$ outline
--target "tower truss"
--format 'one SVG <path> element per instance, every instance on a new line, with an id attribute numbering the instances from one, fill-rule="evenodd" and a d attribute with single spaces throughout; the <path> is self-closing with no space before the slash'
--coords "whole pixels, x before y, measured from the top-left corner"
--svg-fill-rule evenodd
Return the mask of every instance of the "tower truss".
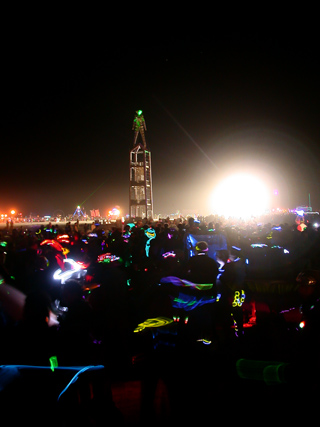
<path id="1" fill-rule="evenodd" d="M 134 130 L 134 138 L 133 147 L 130 152 L 130 162 L 129 166 L 130 172 L 129 207 L 129 212 L 131 217 L 149 218 L 153 218 L 153 205 L 152 182 L 151 159 L 151 153 L 147 148 L 146 140 L 145 136 L 146 126 L 142 110 L 137 110 L 133 122 L 132 130 Z"/>

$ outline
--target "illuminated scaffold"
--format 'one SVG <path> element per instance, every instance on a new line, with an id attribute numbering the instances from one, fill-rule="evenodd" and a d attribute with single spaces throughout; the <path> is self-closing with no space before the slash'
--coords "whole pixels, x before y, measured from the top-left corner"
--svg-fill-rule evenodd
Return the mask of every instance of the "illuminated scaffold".
<path id="1" fill-rule="evenodd" d="M 79 204 L 76 208 L 76 210 L 74 212 L 73 216 L 78 216 L 79 218 L 85 216 L 85 215 L 82 211 L 80 206 Z"/>
<path id="2" fill-rule="evenodd" d="M 153 218 L 153 205 L 152 184 L 151 161 L 151 152 L 147 148 L 145 136 L 146 125 L 142 111 L 137 110 L 133 121 L 134 139 L 133 147 L 130 153 L 130 178 L 129 201 L 129 212 L 131 217 L 149 218 Z M 141 137 L 141 142 L 138 141 L 139 133 Z"/>

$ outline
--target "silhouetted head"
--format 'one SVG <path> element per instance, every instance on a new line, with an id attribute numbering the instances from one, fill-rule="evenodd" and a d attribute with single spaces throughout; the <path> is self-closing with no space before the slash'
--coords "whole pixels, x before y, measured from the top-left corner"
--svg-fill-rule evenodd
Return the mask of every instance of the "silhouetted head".
<path id="1" fill-rule="evenodd" d="M 208 246 L 207 242 L 203 241 L 199 241 L 196 246 L 196 248 L 195 248 L 198 253 L 207 253 L 208 251 Z"/>
<path id="2" fill-rule="evenodd" d="M 51 305 L 51 300 L 49 296 L 45 292 L 39 291 L 34 291 L 26 296 L 24 309 L 23 313 L 23 317 L 24 321 L 31 323 L 41 324 L 48 323 L 50 315 Z"/>
<path id="3" fill-rule="evenodd" d="M 63 307 L 64 306 L 69 307 L 75 303 L 81 301 L 81 300 L 83 296 L 83 291 L 81 285 L 77 281 L 73 279 L 68 279 L 70 280 L 67 280 L 62 289 L 62 294 L 61 298 Z"/>

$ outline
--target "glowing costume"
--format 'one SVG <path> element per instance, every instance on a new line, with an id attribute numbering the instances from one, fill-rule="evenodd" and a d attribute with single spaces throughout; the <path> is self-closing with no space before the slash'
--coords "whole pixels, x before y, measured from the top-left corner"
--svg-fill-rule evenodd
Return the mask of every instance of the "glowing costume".
<path id="1" fill-rule="evenodd" d="M 138 110 L 133 121 L 133 125 L 132 130 L 136 131 L 135 132 L 134 137 L 134 146 L 135 146 L 137 142 L 138 134 L 140 133 L 143 143 L 143 148 L 146 148 L 145 131 L 147 130 L 146 128 L 146 124 L 141 110 Z"/>

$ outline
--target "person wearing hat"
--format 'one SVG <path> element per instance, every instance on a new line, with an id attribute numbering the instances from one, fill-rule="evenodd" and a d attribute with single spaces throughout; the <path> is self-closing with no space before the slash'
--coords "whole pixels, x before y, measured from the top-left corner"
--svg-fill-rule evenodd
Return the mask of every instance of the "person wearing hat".
<path id="1" fill-rule="evenodd" d="M 199 241 L 196 245 L 196 255 L 190 258 L 186 264 L 185 279 L 198 285 L 195 289 L 183 289 L 184 294 L 185 293 L 191 294 L 195 299 L 198 302 L 205 298 L 208 301 L 215 302 L 217 295 L 217 276 L 219 272 L 219 265 L 214 259 L 208 256 L 208 244 L 204 241 Z M 195 340 L 204 339 L 210 341 L 216 337 L 215 328 L 215 311 L 212 304 L 207 303 L 197 307 L 189 312 L 189 333 Z"/>
<path id="2" fill-rule="evenodd" d="M 208 245 L 206 241 L 199 241 L 195 248 L 197 252 L 195 256 L 191 257 L 187 263 L 186 268 L 186 279 L 194 283 L 201 284 L 213 284 L 213 288 L 217 287 L 216 286 L 216 279 L 219 272 L 219 264 L 212 258 L 208 256 Z"/>

